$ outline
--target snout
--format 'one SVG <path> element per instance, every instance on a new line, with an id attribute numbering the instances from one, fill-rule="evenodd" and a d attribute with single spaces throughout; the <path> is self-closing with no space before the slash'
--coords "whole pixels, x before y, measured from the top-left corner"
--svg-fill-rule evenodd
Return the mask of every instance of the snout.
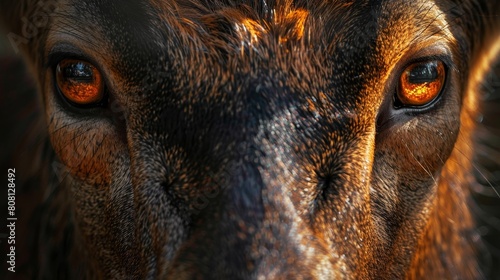
<path id="1" fill-rule="evenodd" d="M 146 124 L 134 119 L 129 131 L 134 202 L 139 217 L 148 217 L 137 222 L 138 245 L 148 268 L 147 274 L 169 279 L 321 279 L 367 277 L 367 271 L 358 269 L 373 261 L 371 247 L 367 245 L 373 228 L 368 201 L 375 132 L 372 116 L 359 117 L 324 100 L 316 105 L 289 87 L 267 86 L 258 81 L 246 90 L 237 94 L 230 92 L 220 93 L 224 97 L 231 96 L 237 100 L 199 101 L 185 108 L 167 104 L 162 110 L 175 118 L 164 117 Z M 246 106 L 234 106 L 241 103 Z"/>
<path id="2" fill-rule="evenodd" d="M 221 194 L 213 199 L 195 220 L 190 237 L 179 250 L 171 266 L 165 269 L 164 275 L 172 279 L 333 279 L 335 272 L 341 273 L 339 260 L 334 260 L 325 243 L 318 237 L 296 209 L 290 195 L 290 186 L 285 185 L 286 180 L 279 180 L 276 174 L 253 162 L 232 162 L 230 171 L 226 172 L 225 181 L 221 186 Z"/>

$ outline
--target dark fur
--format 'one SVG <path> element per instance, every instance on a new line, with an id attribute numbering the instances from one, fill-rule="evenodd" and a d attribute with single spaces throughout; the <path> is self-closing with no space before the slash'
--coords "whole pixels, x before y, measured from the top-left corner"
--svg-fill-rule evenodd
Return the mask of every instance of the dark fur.
<path id="1" fill-rule="evenodd" d="M 17 168 L 42 182 L 33 227 L 38 234 L 31 275 L 38 277 L 213 279 L 311 279 L 352 278 L 371 279 L 430 278 L 477 278 L 482 275 L 477 266 L 472 220 L 467 205 L 473 119 L 476 109 L 477 87 L 493 56 L 491 52 L 500 33 L 500 1 L 238 1 L 58 1 L 57 5 L 36 6 L 34 1 L 9 1 L 0 4 L 7 31 L 21 37 L 14 37 L 36 79 L 47 126 L 33 126 L 34 134 L 48 135 L 58 160 L 37 151 L 38 146 L 30 145 L 39 158 Z M 69 55 L 91 61 L 104 74 L 110 94 L 110 107 L 103 109 L 74 109 L 54 91 L 53 70 L 57 61 Z M 413 60 L 437 56 L 449 65 L 447 85 L 440 101 L 425 112 L 393 109 L 392 102 L 399 73 Z M 27 36 L 24 17 L 33 22 L 40 13 L 48 15 L 48 22 L 38 19 Z"/>

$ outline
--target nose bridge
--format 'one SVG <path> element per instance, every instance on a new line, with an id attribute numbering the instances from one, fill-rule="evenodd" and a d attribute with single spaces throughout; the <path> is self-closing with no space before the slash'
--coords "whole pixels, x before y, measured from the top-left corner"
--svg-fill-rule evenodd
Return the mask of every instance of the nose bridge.
<path id="1" fill-rule="evenodd" d="M 300 218 L 291 200 L 290 191 L 295 178 L 282 178 L 286 172 L 282 169 L 287 168 L 275 160 L 265 160 L 268 156 L 262 155 L 257 158 L 248 157 L 249 161 L 243 160 L 239 160 L 231 162 L 227 173 L 228 179 L 226 183 L 227 187 L 222 204 L 223 204 L 222 211 L 232 213 L 228 218 L 233 222 L 241 223 L 242 222 L 247 224 L 241 231 L 247 231 L 249 225 L 255 228 L 246 233 L 261 231 L 268 231 L 265 235 L 276 238 L 292 239 L 301 234 L 312 235 L 308 228 Z M 304 228 L 301 231 L 293 232 L 296 225 Z M 271 228 L 279 224 L 278 228 Z M 268 166 L 272 164 L 275 166 Z"/>
<path id="2" fill-rule="evenodd" d="M 341 113 L 324 100 L 322 104 L 309 105 L 306 93 L 296 94 L 299 90 L 265 80 L 246 84 L 239 100 L 246 103 L 230 114 L 231 118 L 221 117 L 217 125 L 207 129 L 206 135 L 215 137 L 203 137 L 200 143 L 211 143 L 209 139 L 218 139 L 217 147 L 207 144 L 202 163 L 210 167 L 221 190 L 195 218 L 190 236 L 178 253 L 172 266 L 173 275 L 189 278 L 204 277 L 211 275 L 226 279 L 244 279 L 264 275 L 268 278 L 302 278 L 330 279 L 333 272 L 342 274 L 343 260 L 335 256 L 334 250 L 342 250 L 332 246 L 334 228 L 318 235 L 320 229 L 308 215 L 310 203 L 303 203 L 301 199 L 312 200 L 320 192 L 314 182 L 306 186 L 310 189 L 304 189 L 306 176 L 313 178 L 315 171 L 324 170 L 324 186 L 331 187 L 343 183 L 345 178 L 349 177 L 349 187 L 360 187 L 363 179 L 356 176 L 361 174 L 360 168 L 353 166 L 347 169 L 342 169 L 344 162 L 337 157 L 357 156 L 366 157 L 365 153 L 354 152 L 369 144 L 352 140 L 356 136 L 345 130 L 355 121 L 355 116 Z M 324 194 L 325 199 L 332 200 L 336 193 L 328 190 Z M 232 108 L 227 100 L 220 108 Z M 202 118 L 202 112 L 195 112 L 197 120 Z M 340 171 L 331 165 L 340 165 Z M 211 165 L 216 158 L 218 165 Z M 352 143 L 342 143 L 349 139 Z M 344 209 L 338 201 L 339 209 Z M 322 209 L 324 213 L 333 211 Z"/>
<path id="3" fill-rule="evenodd" d="M 200 169 L 207 167 L 214 172 L 213 178 L 221 189 L 194 218 L 193 226 L 188 238 L 177 254 L 172 267 L 173 275 L 206 278 L 209 274 L 226 279 L 236 279 L 255 278 L 260 275 L 269 278 L 304 278 L 331 279 L 329 273 L 340 270 L 342 260 L 333 258 L 331 243 L 325 240 L 324 235 L 316 234 L 314 227 L 304 214 L 309 211 L 300 200 L 304 180 L 301 176 L 307 173 L 312 176 L 315 167 L 309 157 L 310 153 L 305 150 L 311 148 L 321 154 L 330 147 L 328 129 L 341 130 L 341 125 L 333 126 L 333 122 L 340 123 L 342 117 L 351 118 L 338 112 L 325 94 L 319 94 L 319 86 L 306 79 L 299 82 L 298 74 L 284 72 L 283 65 L 279 69 L 260 66 L 251 73 L 237 73 L 232 76 L 245 75 L 241 82 L 219 86 L 207 85 L 207 92 L 216 92 L 217 98 L 210 96 L 201 103 L 199 99 L 189 100 L 189 105 L 200 105 L 198 110 L 192 110 L 189 116 L 180 121 L 185 129 L 178 135 L 190 135 L 191 131 L 196 131 L 197 137 L 178 137 L 178 143 L 192 154 L 203 155 L 199 161 L 200 179 L 194 179 L 201 182 L 211 175 Z M 177 120 L 165 119 L 169 131 L 180 126 Z M 314 196 L 315 186 L 310 185 L 311 189 L 305 191 L 308 200 Z M 208 115 L 212 118 L 211 126 L 205 126 Z M 303 83 L 311 83 L 307 92 Z M 209 188 L 202 182 L 199 189 Z M 303 164 L 309 164 L 306 171 Z M 192 141 L 187 143 L 180 139 Z"/>
<path id="4" fill-rule="evenodd" d="M 200 276 L 207 277 L 205 268 L 210 268 L 210 275 L 226 279 L 283 279 L 294 279 L 298 277 L 314 279 L 328 279 L 332 270 L 328 269 L 334 266 L 326 247 L 314 234 L 298 214 L 287 192 L 288 187 L 274 177 L 258 162 L 240 160 L 230 162 L 225 175 L 225 190 L 220 199 L 199 218 L 204 221 L 193 233 L 193 236 L 177 257 L 180 266 L 173 264 L 175 275 L 181 275 L 193 278 Z M 191 264 L 197 268 L 190 269 Z M 190 260 L 187 266 L 186 259 Z M 204 255 L 210 255 L 209 259 Z"/>

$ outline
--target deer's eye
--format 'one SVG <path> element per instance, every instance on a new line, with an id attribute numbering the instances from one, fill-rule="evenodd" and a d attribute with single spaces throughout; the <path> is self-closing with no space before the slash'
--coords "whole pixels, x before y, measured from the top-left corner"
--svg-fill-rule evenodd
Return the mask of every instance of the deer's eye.
<path id="1" fill-rule="evenodd" d="M 67 100 L 76 105 L 89 106 L 101 104 L 105 96 L 102 76 L 98 69 L 91 64 L 85 61 L 72 59 L 64 59 L 56 66 L 56 81 L 58 89 Z"/>
<path id="2" fill-rule="evenodd" d="M 400 78 L 397 94 L 398 103 L 403 106 L 415 107 L 424 106 L 435 100 L 440 94 L 445 82 L 446 72 L 444 63 L 436 60 L 437 61 L 430 61 L 415 63 L 405 69 Z"/>

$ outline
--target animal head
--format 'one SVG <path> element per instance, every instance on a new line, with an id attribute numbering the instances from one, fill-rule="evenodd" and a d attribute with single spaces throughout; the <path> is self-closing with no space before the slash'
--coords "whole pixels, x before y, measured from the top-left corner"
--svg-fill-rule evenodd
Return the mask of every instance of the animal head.
<path id="1" fill-rule="evenodd" d="M 68 173 L 63 190 L 74 214 L 74 242 L 81 244 L 81 258 L 91 276 L 104 278 L 235 279 L 269 279 L 394 278 L 428 276 L 478 276 L 470 232 L 472 225 L 462 184 L 468 180 L 469 139 L 473 127 L 471 118 L 477 105 L 474 91 L 487 65 L 499 48 L 499 15 L 500 1 L 386 1 L 166 1 L 150 0 L 113 2 L 88 0 L 26 1 L 0 3 L 11 43 L 23 52 L 37 82 L 51 146 Z"/>

